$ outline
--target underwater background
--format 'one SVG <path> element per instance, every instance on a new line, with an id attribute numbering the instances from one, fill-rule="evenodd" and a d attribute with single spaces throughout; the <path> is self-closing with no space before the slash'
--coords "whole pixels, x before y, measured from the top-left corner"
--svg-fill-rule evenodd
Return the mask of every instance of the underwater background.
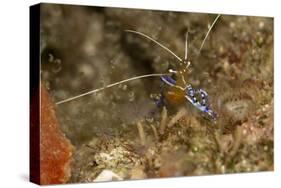
<path id="1" fill-rule="evenodd" d="M 185 34 L 188 30 L 188 58 L 191 63 L 188 74 L 188 82 L 195 88 L 201 88 L 208 92 L 210 106 L 219 115 L 215 122 L 207 119 L 187 101 L 182 105 L 157 108 L 155 101 L 159 96 L 161 89 L 160 78 L 145 78 L 129 82 L 65 103 L 56 105 L 56 114 L 61 130 L 75 147 L 71 165 L 71 175 L 67 182 L 91 182 L 97 180 L 100 174 L 106 170 L 115 174 L 113 180 L 202 175 L 247 172 L 268 171 L 274 169 L 273 150 L 273 32 L 273 18 L 246 16 L 221 15 L 211 31 L 199 55 L 198 53 L 203 40 L 216 15 L 208 14 L 95 7 L 48 4 L 43 4 L 41 8 L 41 81 L 51 97 L 54 103 L 109 84 L 136 76 L 155 73 L 167 73 L 170 68 L 177 69 L 178 60 L 161 48 L 145 38 L 123 31 L 129 29 L 142 32 L 162 43 L 180 57 L 184 57 L 185 41 Z M 106 177 L 100 181 L 111 180 Z"/>

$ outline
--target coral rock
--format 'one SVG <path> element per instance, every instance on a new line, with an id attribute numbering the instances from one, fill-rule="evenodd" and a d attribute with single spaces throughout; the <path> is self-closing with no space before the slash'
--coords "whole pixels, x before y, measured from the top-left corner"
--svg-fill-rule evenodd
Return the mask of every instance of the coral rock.
<path id="1" fill-rule="evenodd" d="M 72 153 L 73 147 L 68 139 L 64 135 L 60 129 L 58 121 L 56 117 L 54 105 L 47 91 L 44 87 L 41 87 L 41 112 L 40 116 L 41 120 L 40 129 L 40 184 L 54 184 L 65 183 L 70 177 L 70 171 L 71 173 L 70 164 Z"/>

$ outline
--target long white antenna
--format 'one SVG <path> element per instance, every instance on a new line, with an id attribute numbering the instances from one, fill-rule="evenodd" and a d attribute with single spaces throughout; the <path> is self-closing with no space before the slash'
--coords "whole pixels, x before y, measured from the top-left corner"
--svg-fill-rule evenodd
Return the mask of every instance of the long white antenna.
<path id="1" fill-rule="evenodd" d="M 166 75 L 171 75 L 169 74 L 148 74 L 146 75 L 138 76 L 131 78 L 116 82 L 117 83 L 113 83 L 101 88 L 95 89 L 79 95 L 63 100 L 56 102 L 57 105 L 71 101 L 87 95 L 93 94 L 95 93 L 106 89 L 120 84 L 134 80 L 141 79 L 139 78 L 154 77 L 160 77 Z"/>
<path id="2" fill-rule="evenodd" d="M 187 60 L 188 50 L 188 32 L 187 30 L 185 37 L 185 53 L 184 60 Z"/>
<path id="3" fill-rule="evenodd" d="M 201 50 L 202 49 L 209 34 L 215 24 L 221 15 L 219 14 L 218 14 L 210 27 L 201 45 L 199 50 L 198 54 L 200 54 Z"/>
<path id="4" fill-rule="evenodd" d="M 131 30 L 125 30 L 125 32 L 128 32 L 137 34 L 142 36 L 152 41 L 167 51 L 175 57 L 181 62 L 182 62 L 182 59 L 173 52 L 168 48 L 160 43 L 154 39 L 143 33 L 137 31 Z"/>

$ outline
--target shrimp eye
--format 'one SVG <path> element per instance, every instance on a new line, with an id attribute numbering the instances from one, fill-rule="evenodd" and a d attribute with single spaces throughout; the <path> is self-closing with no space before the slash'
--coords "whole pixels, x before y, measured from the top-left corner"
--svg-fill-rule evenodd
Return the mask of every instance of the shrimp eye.
<path id="1" fill-rule="evenodd" d="M 191 62 L 189 61 L 188 60 L 186 67 L 186 69 L 190 66 Z"/>

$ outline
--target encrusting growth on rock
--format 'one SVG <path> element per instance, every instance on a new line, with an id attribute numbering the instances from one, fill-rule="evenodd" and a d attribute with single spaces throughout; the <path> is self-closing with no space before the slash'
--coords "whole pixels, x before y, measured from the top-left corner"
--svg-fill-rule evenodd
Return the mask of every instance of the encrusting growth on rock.
<path id="1" fill-rule="evenodd" d="M 56 116 L 55 111 L 54 105 L 46 89 L 41 85 L 41 110 L 40 119 L 41 119 L 40 130 L 40 184 L 53 184 L 66 183 L 69 179 L 71 174 L 71 170 L 70 166 L 73 149 L 73 147 L 70 142 L 65 136 L 60 129 L 58 120 Z"/>

